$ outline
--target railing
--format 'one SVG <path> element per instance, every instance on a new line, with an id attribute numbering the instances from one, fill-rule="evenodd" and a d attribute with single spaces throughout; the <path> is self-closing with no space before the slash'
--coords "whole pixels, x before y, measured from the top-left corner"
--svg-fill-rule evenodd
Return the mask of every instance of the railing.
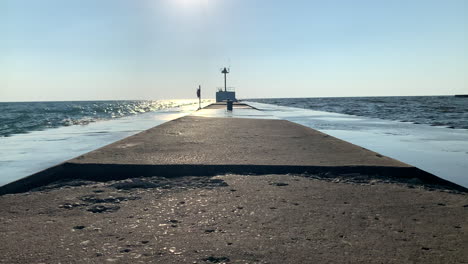
<path id="1" fill-rule="evenodd" d="M 235 92 L 235 87 L 227 87 L 226 90 L 228 92 Z M 218 91 L 223 91 L 226 89 L 223 87 L 217 87 L 217 91 L 220 92 Z"/>

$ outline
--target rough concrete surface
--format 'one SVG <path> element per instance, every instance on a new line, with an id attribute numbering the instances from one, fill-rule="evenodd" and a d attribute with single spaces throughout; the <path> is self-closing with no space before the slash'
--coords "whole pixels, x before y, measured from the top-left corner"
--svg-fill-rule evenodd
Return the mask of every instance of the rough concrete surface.
<path id="1" fill-rule="evenodd" d="M 188 116 L 171 121 L 73 159 L 68 163 L 87 164 L 197 164 L 201 165 L 214 164 L 225 164 L 286 165 L 321 166 L 351 166 L 355 165 L 372 166 L 411 167 L 408 165 L 301 125 L 283 120 L 223 118 L 209 118 Z"/>
<path id="2" fill-rule="evenodd" d="M 468 263 L 468 200 L 466 194 L 420 188 L 416 186 L 371 181 L 365 182 L 347 182 L 324 180 L 304 175 L 268 175 L 258 176 L 227 175 L 215 177 L 145 178 L 106 183 L 86 182 L 70 182 L 74 187 L 57 184 L 36 192 L 0 196 L 0 263 Z"/>

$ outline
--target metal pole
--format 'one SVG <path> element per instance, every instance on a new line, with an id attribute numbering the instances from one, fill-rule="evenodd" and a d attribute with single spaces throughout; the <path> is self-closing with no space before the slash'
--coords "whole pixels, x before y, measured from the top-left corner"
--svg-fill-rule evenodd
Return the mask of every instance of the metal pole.
<path id="1" fill-rule="evenodd" d="M 199 101 L 199 109 L 201 109 L 201 85 L 199 85 L 199 94 L 200 92 Z"/>
<path id="2" fill-rule="evenodd" d="M 227 72 L 224 72 L 224 78 L 225 88 L 225 92 L 227 92 L 227 85 L 226 78 Z"/>

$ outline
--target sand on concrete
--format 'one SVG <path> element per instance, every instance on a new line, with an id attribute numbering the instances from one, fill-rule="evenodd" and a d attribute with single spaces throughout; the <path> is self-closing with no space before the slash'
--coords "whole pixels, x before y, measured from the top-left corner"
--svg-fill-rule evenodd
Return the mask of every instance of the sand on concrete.
<path id="1" fill-rule="evenodd" d="M 0 263 L 468 263 L 468 200 L 466 194 L 450 191 L 426 189 L 420 186 L 376 181 L 347 181 L 342 178 L 322 179 L 313 175 L 223 175 L 214 177 L 182 177 L 170 179 L 155 177 L 106 182 L 70 182 L 64 185 L 55 185 L 36 192 L 0 196 Z"/>

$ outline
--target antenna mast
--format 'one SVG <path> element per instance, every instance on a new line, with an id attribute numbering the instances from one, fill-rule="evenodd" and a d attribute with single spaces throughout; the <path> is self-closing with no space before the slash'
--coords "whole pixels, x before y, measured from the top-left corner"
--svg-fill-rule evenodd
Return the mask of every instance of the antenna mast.
<path id="1" fill-rule="evenodd" d="M 225 84 L 224 86 L 225 90 L 223 91 L 227 92 L 227 82 L 226 80 L 228 72 L 229 74 L 229 69 L 225 67 L 224 68 L 221 73 L 225 74 L 224 75 L 224 84 Z"/>

